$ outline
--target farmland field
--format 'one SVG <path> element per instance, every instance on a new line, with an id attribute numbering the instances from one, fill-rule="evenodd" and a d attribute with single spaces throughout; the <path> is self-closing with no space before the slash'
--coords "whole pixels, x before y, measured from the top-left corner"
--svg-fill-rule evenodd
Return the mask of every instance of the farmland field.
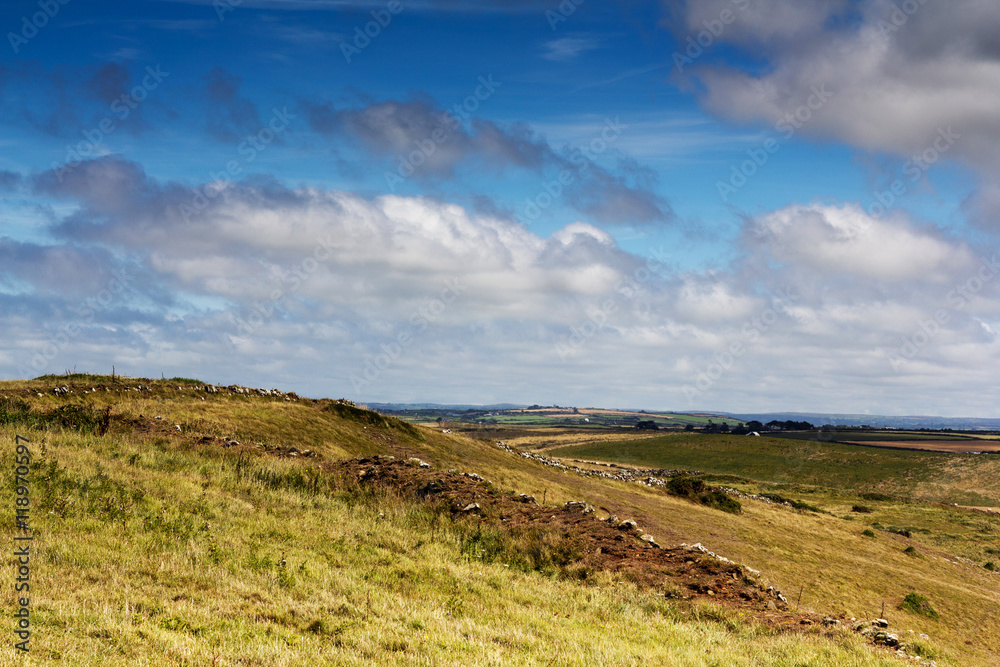
<path id="1" fill-rule="evenodd" d="M 892 449 L 839 443 L 815 442 L 782 438 L 692 434 L 674 434 L 657 437 L 557 447 L 546 450 L 549 455 L 563 458 L 601 461 L 642 467 L 691 469 L 716 474 L 733 475 L 760 481 L 804 484 L 822 487 L 894 493 L 928 500 L 974 506 L 1000 506 L 1000 457 L 992 455 L 953 454 L 899 448 L 901 443 L 892 443 Z"/>

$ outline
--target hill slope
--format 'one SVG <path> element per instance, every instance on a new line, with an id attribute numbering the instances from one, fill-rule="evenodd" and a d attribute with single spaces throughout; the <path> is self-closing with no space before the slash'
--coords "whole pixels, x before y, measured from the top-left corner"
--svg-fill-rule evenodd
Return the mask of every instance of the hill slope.
<path id="1" fill-rule="evenodd" d="M 952 570 L 901 554 L 902 542 L 882 538 L 870 543 L 834 516 L 804 514 L 776 504 L 744 503 L 744 514 L 735 516 L 664 494 L 661 489 L 593 477 L 583 477 L 497 448 L 494 444 L 418 428 L 341 402 L 300 400 L 296 395 L 241 389 L 207 389 L 201 383 L 99 377 L 43 378 L 35 381 L 0 383 L 0 429 L 9 446 L 3 450 L 2 480 L 12 508 L 19 481 L 15 477 L 15 433 L 28 438 L 31 543 L 31 652 L 23 664 L 568 664 L 756 665 L 897 665 L 892 654 L 869 646 L 849 629 L 824 629 L 818 622 L 790 633 L 744 570 L 729 572 L 695 551 L 680 563 L 665 555 L 643 556 L 657 567 L 612 568 L 610 555 L 588 551 L 581 535 L 637 554 L 659 554 L 657 549 L 591 515 L 547 523 L 546 511 L 525 509 L 519 520 L 511 507 L 518 492 L 534 495 L 556 517 L 566 500 L 581 500 L 635 521 L 665 547 L 703 541 L 709 548 L 763 571 L 763 577 L 787 592 L 811 583 L 786 617 L 807 620 L 830 614 L 863 618 L 877 613 L 883 600 L 893 626 L 930 634 L 929 643 L 913 636 L 911 651 L 939 655 L 939 663 L 991 664 L 990 646 L 1000 633 L 982 609 L 997 608 L 997 579 L 957 564 Z M 914 587 L 929 595 L 940 620 L 894 609 L 896 602 Z M 387 466 L 405 472 L 399 483 L 373 483 L 350 466 Z M 480 499 L 478 511 L 456 508 L 452 484 Z M 711 585 L 754 598 L 712 602 Z M 29 534 L 4 522 L 5 540 Z M 452 468 L 491 479 L 491 485 L 447 471 Z M 0 648 L 5 663 L 15 660 L 13 641 Z M 433 466 L 403 465 L 418 456 Z M 6 572 L 13 573 L 15 558 L 6 556 Z M 13 601 L 5 598 L 5 612 L 14 613 Z M 341 462 L 367 456 L 368 464 Z"/>

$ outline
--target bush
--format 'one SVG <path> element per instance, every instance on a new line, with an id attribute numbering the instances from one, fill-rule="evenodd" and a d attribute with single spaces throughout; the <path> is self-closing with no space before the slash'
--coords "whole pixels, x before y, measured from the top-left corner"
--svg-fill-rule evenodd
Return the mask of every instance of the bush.
<path id="1" fill-rule="evenodd" d="M 864 492 L 859 495 L 864 499 L 872 501 L 890 501 L 895 500 L 893 496 L 887 494 L 875 492 Z"/>
<path id="2" fill-rule="evenodd" d="M 899 609 L 937 620 L 940 616 L 933 608 L 926 597 L 914 592 L 907 594 L 899 605 Z"/>
<path id="3" fill-rule="evenodd" d="M 742 514 L 742 506 L 740 502 L 719 489 L 715 489 L 702 496 L 699 500 L 702 504 L 728 513 L 737 514 Z"/>
<path id="4" fill-rule="evenodd" d="M 997 568 L 994 562 L 990 561 L 987 561 L 984 566 L 986 570 L 993 571 L 997 571 Z"/>
<path id="5" fill-rule="evenodd" d="M 856 513 L 860 513 L 867 514 L 873 513 L 874 510 L 872 508 L 862 505 L 853 505 L 851 511 Z"/>
<path id="6" fill-rule="evenodd" d="M 734 514 L 742 514 L 742 504 L 718 488 L 710 489 L 704 481 L 687 475 L 680 475 L 670 479 L 667 483 L 667 491 L 673 495 L 686 498 L 712 508 Z"/>
<path id="7" fill-rule="evenodd" d="M 794 509 L 811 511 L 812 512 L 821 513 L 824 511 L 819 508 L 815 506 L 809 504 L 801 501 L 792 500 L 792 506 Z"/>
<path id="8" fill-rule="evenodd" d="M 920 556 L 919 552 L 915 548 L 915 547 L 911 545 L 904 549 L 903 553 L 912 556 L 918 557 Z"/>
<path id="9" fill-rule="evenodd" d="M 865 529 L 862 533 L 862 535 L 867 537 L 874 538 L 876 537 L 876 534 L 870 529 Z"/>
<path id="10" fill-rule="evenodd" d="M 684 497 L 691 497 L 705 492 L 706 488 L 705 482 L 690 476 L 684 475 L 679 475 L 670 479 L 667 483 L 667 489 L 671 494 Z"/>

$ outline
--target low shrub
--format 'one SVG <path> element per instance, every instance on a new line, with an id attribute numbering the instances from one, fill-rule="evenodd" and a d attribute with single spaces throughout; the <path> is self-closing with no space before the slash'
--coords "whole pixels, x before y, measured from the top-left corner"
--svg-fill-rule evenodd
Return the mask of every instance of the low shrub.
<path id="1" fill-rule="evenodd" d="M 668 480 L 667 485 L 667 489 L 671 494 L 684 497 L 691 497 L 705 492 L 706 488 L 705 482 L 699 479 L 685 475 L 679 475 Z"/>
<path id="2" fill-rule="evenodd" d="M 699 498 L 699 503 L 728 513 L 737 514 L 742 514 L 742 506 L 740 502 L 719 489 L 714 489 Z"/>
<path id="3" fill-rule="evenodd" d="M 924 596 L 914 592 L 907 594 L 899 605 L 899 609 L 927 617 L 935 620 L 940 617 L 939 613 L 932 607 L 928 599 Z"/>
<path id="4" fill-rule="evenodd" d="M 742 514 L 742 507 L 741 503 L 718 488 L 710 489 L 704 481 L 687 475 L 679 475 L 667 481 L 667 490 L 670 494 L 688 499 L 699 503 L 728 513 L 737 514 Z"/>
<path id="5" fill-rule="evenodd" d="M 873 501 L 892 501 L 896 499 L 892 496 L 887 494 L 876 492 L 864 492 L 860 494 L 862 499 Z"/>

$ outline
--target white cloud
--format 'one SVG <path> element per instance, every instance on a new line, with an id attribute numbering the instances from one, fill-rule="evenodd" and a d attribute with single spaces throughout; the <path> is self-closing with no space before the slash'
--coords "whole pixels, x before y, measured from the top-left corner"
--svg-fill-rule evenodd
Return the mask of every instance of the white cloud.
<path id="1" fill-rule="evenodd" d="M 707 109 L 725 119 L 773 126 L 799 111 L 806 122 L 796 123 L 796 130 L 806 136 L 845 142 L 866 151 L 885 153 L 907 160 L 924 154 L 948 161 L 960 160 L 977 170 L 984 192 L 973 204 L 979 225 L 997 230 L 996 208 L 988 190 L 1000 174 L 1000 52 L 1000 5 L 991 0 L 913 3 L 906 5 L 888 0 L 864 0 L 859 3 L 838 2 L 799 3 L 788 0 L 768 0 L 750 3 L 716 40 L 740 45 L 756 58 L 764 58 L 767 66 L 740 67 L 737 59 L 724 66 L 710 65 L 710 58 L 687 67 L 684 73 L 698 78 L 703 87 L 702 102 Z M 682 11 L 691 30 L 718 13 L 726 2 L 715 0 L 704 3 L 688 3 Z M 805 108 L 818 88 L 829 92 L 830 98 L 817 109 Z"/>
<path id="2" fill-rule="evenodd" d="M 75 366 L 102 369 L 112 359 L 144 373 L 203 374 L 209 379 L 298 386 L 304 393 L 349 395 L 362 400 L 529 401 L 647 407 L 764 410 L 780 407 L 825 411 L 986 413 L 997 400 L 995 384 L 985 369 L 1000 361 L 1000 276 L 994 279 L 971 246 L 899 214 L 879 220 L 850 205 L 789 206 L 748 221 L 735 262 L 712 271 L 678 273 L 620 249 L 609 234 L 581 220 L 543 237 L 517 223 L 430 198 L 387 196 L 369 199 L 347 192 L 248 183 L 224 187 L 199 215 L 187 222 L 174 209 L 192 193 L 161 185 L 125 164 L 104 164 L 46 192 L 79 204 L 56 229 L 66 245 L 61 252 L 18 250 L 38 258 L 24 293 L 4 296 L 3 322 L 18 346 L 4 348 L 0 371 L 16 375 L 73 314 L 53 303 L 79 301 L 88 284 L 53 295 L 52 269 L 78 245 L 101 246 L 95 271 L 122 255 L 144 269 L 132 295 L 101 311 L 39 373 Z M 932 338 L 895 368 L 889 363 L 927 325 Z M 355 383 L 377 359 L 390 359 L 372 379 Z M 692 396 L 687 390 L 709 374 L 716 376 Z M 160 294 L 196 294 L 190 303 Z"/>
<path id="3" fill-rule="evenodd" d="M 779 262 L 794 265 L 803 270 L 839 280 L 870 279 L 886 282 L 913 281 L 946 283 L 955 272 L 975 263 L 976 258 L 963 243 L 946 241 L 931 231 L 919 229 L 899 217 L 883 219 L 873 217 L 856 205 L 837 206 L 792 206 L 761 217 L 755 231 L 762 236 L 771 256 Z"/>

